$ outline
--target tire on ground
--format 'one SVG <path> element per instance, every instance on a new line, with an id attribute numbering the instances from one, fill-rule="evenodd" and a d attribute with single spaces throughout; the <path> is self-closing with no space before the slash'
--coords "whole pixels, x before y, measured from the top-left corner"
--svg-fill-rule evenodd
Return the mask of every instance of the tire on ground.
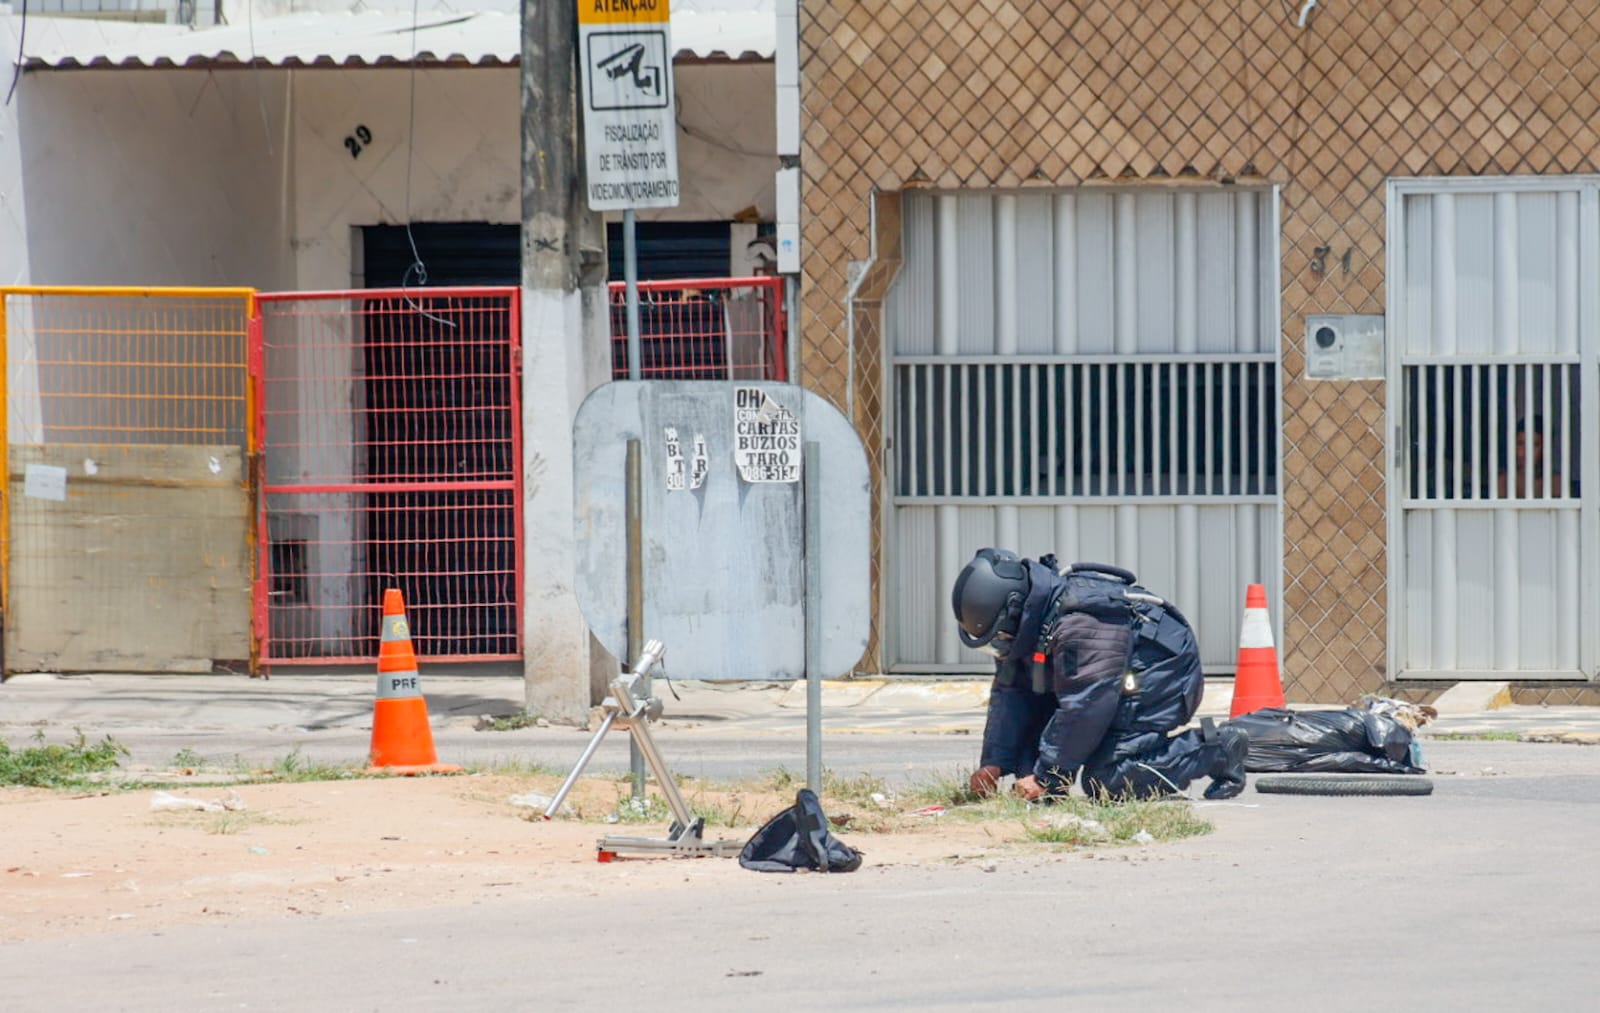
<path id="1" fill-rule="evenodd" d="M 1352 774 L 1348 775 L 1301 775 L 1259 776 L 1253 779 L 1258 793 L 1339 796 L 1421 796 L 1431 794 L 1434 786 L 1430 779 L 1412 775 Z"/>

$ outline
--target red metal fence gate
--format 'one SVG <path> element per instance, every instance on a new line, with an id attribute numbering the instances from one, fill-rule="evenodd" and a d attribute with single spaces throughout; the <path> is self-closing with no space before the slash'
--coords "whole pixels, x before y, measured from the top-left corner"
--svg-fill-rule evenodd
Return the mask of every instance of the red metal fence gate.
<path id="1" fill-rule="evenodd" d="M 751 277 L 640 281 L 641 379 L 702 380 L 787 380 L 782 277 Z M 624 379 L 628 377 L 625 284 L 612 281 L 609 285 L 613 378 Z"/>
<path id="2" fill-rule="evenodd" d="M 522 534 L 519 291 L 513 288 L 438 288 L 262 294 L 257 322 L 258 446 L 263 447 L 255 617 L 262 665 L 365 663 L 377 654 L 381 592 L 386 586 L 403 589 L 418 654 L 439 661 L 513 660 L 522 657 Z"/>

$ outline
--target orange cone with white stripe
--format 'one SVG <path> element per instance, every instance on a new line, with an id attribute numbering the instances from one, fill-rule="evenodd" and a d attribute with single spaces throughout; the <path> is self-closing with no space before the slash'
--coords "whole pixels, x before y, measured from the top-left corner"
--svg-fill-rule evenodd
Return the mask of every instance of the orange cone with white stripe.
<path id="1" fill-rule="evenodd" d="M 1241 628 L 1237 665 L 1230 718 L 1265 708 L 1283 708 L 1285 703 L 1264 586 L 1260 584 L 1253 584 L 1248 587 L 1246 606 Z"/>
<path id="2" fill-rule="evenodd" d="M 377 664 L 378 678 L 370 752 L 370 772 L 404 774 L 461 772 L 462 767 L 438 764 L 406 615 L 402 591 L 388 588 L 384 593 L 382 631 Z"/>

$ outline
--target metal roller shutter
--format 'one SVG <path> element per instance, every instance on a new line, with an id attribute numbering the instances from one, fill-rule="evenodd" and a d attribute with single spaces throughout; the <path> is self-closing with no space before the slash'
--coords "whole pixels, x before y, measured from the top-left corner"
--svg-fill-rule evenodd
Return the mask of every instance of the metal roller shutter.
<path id="1" fill-rule="evenodd" d="M 1280 425 L 1275 192 L 1266 190 L 917 194 L 904 203 L 905 261 L 887 302 L 890 490 L 885 565 L 892 575 L 887 638 L 889 667 L 903 672 L 987 671 L 990 661 L 959 646 L 949 614 L 948 592 L 959 569 L 980 546 L 999 545 L 1027 554 L 1115 563 L 1135 571 L 1147 586 L 1174 599 L 1196 625 L 1207 672 L 1232 672 L 1246 585 L 1264 582 L 1275 604 L 1281 599 Z"/>

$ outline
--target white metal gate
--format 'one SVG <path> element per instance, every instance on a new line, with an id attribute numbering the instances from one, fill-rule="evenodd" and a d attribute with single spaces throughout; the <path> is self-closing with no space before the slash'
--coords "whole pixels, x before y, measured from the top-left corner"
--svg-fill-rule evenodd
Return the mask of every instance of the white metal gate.
<path id="1" fill-rule="evenodd" d="M 1582 679 L 1596 673 L 1596 494 L 1581 495 L 1581 475 L 1594 472 L 1597 416 L 1592 391 L 1600 342 L 1600 182 L 1592 178 L 1397 180 L 1389 184 L 1390 508 L 1390 670 L 1396 678 Z"/>
<path id="2" fill-rule="evenodd" d="M 885 415 L 890 509 L 886 510 L 886 664 L 891 670 L 925 672 L 987 671 L 993 663 L 958 644 L 947 600 L 954 578 L 976 549 L 995 544 L 1034 557 L 1054 550 L 1063 563 L 1083 559 L 1121 564 L 1180 605 L 1196 626 L 1207 672 L 1232 672 L 1246 584 L 1264 582 L 1277 603 L 1281 586 L 1280 433 L 1276 202 L 1273 190 L 1144 190 L 913 195 L 903 203 L 905 261 L 886 304 L 889 408 Z"/>

